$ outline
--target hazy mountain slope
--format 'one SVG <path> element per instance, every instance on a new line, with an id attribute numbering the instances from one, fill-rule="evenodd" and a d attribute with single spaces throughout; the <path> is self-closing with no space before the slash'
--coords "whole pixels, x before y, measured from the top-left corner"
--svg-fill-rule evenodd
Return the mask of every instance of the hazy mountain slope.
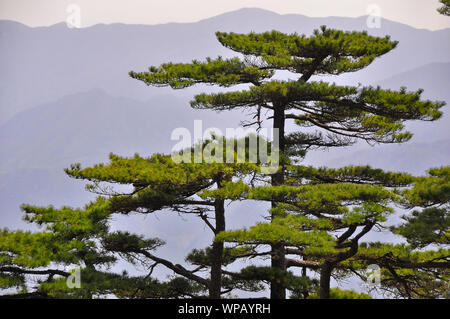
<path id="1" fill-rule="evenodd" d="M 47 206 L 51 204 L 56 207 L 60 207 L 66 205 L 77 207 L 81 207 L 89 201 L 95 198 L 94 194 L 88 193 L 84 188 L 84 182 L 72 179 L 66 176 L 62 168 L 51 168 L 47 169 L 20 169 L 0 174 L 0 228 L 7 227 L 11 229 L 21 229 L 32 227 L 21 220 L 23 215 L 20 210 L 20 206 L 25 203 L 29 204 Z"/>
<path id="2" fill-rule="evenodd" d="M 358 151 L 349 151 L 347 154 L 335 157 L 330 156 L 327 152 L 322 152 L 323 161 L 326 166 L 333 167 L 340 167 L 348 165 L 369 165 L 376 168 L 380 168 L 391 171 L 406 172 L 417 175 L 422 175 L 430 168 L 450 165 L 450 139 L 427 143 L 408 143 L 401 145 L 385 145 Z"/>
<path id="3" fill-rule="evenodd" d="M 375 84 L 379 85 L 384 88 L 398 89 L 402 86 L 406 86 L 408 89 L 415 90 L 420 88 L 424 89 L 423 97 L 434 99 L 444 99 L 450 97 L 450 63 L 432 63 L 420 66 L 412 69 L 392 76 L 377 82 Z"/>
<path id="4" fill-rule="evenodd" d="M 99 87 L 114 96 L 123 96 L 145 100 L 154 94 L 169 93 L 170 89 L 150 88 L 128 77 L 128 70 L 144 70 L 150 65 L 156 65 L 168 61 L 188 61 L 194 58 L 222 55 L 231 56 L 233 52 L 222 47 L 215 39 L 214 31 L 259 32 L 275 29 L 282 31 L 310 34 L 313 29 L 325 24 L 329 26 L 346 30 L 366 30 L 366 18 L 311 18 L 300 15 L 282 15 L 259 9 L 243 9 L 194 23 L 173 23 L 158 25 L 126 25 L 122 24 L 100 25 L 79 29 L 70 29 L 63 23 L 47 27 L 30 28 L 16 22 L 0 20 L 0 124 L 20 111 L 67 95 Z M 381 29 L 368 29 L 370 34 L 379 35 L 390 34 L 393 39 L 401 41 L 399 47 L 376 62 L 366 70 L 357 73 L 335 78 L 338 82 L 347 83 L 366 82 L 387 77 L 423 64 L 439 61 L 450 61 L 448 54 L 450 50 L 450 30 L 435 31 L 419 30 L 399 23 L 383 20 Z M 182 90 L 175 94 L 185 94 Z"/>
<path id="5" fill-rule="evenodd" d="M 450 63 L 433 63 L 394 76 L 379 82 L 377 84 L 384 88 L 388 88 L 398 90 L 401 86 L 405 86 L 410 90 L 424 89 L 422 96 L 424 98 L 436 101 L 444 101 L 448 104 L 442 108 L 443 116 L 438 121 L 432 122 L 414 122 L 407 124 L 408 129 L 415 134 L 411 142 L 431 142 L 446 139 L 450 137 Z"/>
<path id="6" fill-rule="evenodd" d="M 414 135 L 412 139 L 403 145 L 378 145 L 371 148 L 364 143 L 345 149 L 311 153 L 307 159 L 307 163 L 312 164 L 336 167 L 344 165 L 356 164 L 369 165 L 385 169 L 400 171 L 406 171 L 416 174 L 423 174 L 425 170 L 431 167 L 450 164 L 450 92 L 448 88 L 450 83 L 450 63 L 434 63 L 401 73 L 373 84 L 379 85 L 383 88 L 398 89 L 402 86 L 406 86 L 409 90 L 424 89 L 423 97 L 428 99 L 446 101 L 447 105 L 442 108 L 443 117 L 437 121 L 431 122 L 423 122 L 407 123 L 407 127 Z"/>
<path id="7" fill-rule="evenodd" d="M 178 127 L 185 127 L 192 131 L 194 119 L 203 119 L 204 129 L 213 126 L 221 128 L 238 126 L 239 113 L 221 113 L 219 118 L 215 112 L 192 110 L 187 100 L 167 95 L 157 96 L 146 102 L 141 102 L 127 98 L 115 98 L 100 90 L 91 91 L 74 94 L 44 105 L 22 112 L 0 127 L 0 171 L 8 171 L 16 169 L 33 168 L 67 167 L 70 163 L 80 162 L 88 164 L 106 160 L 110 152 L 126 155 L 137 153 L 149 155 L 158 152 L 169 152 L 178 141 L 171 141 L 171 132 Z"/>

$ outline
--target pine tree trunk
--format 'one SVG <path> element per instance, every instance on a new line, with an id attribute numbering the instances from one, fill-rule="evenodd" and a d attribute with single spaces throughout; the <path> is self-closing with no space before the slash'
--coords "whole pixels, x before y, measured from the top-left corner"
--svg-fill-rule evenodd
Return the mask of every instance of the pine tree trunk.
<path id="1" fill-rule="evenodd" d="M 284 246 L 280 244 L 271 244 L 272 253 L 271 266 L 273 269 L 277 269 L 282 271 L 286 271 L 285 262 L 285 255 Z M 286 299 L 286 291 L 283 282 L 279 278 L 275 278 L 277 279 L 272 280 L 270 285 L 271 289 L 271 293 L 270 298 L 273 299 Z"/>
<path id="2" fill-rule="evenodd" d="M 320 299 L 330 299 L 330 283 L 333 266 L 332 264 L 326 261 L 325 261 L 321 268 L 320 277 Z"/>
<path id="3" fill-rule="evenodd" d="M 305 281 L 308 279 L 307 274 L 307 269 L 308 268 L 304 267 L 303 266 L 301 275 Z M 309 291 L 307 287 L 305 287 L 305 289 L 303 293 L 303 298 L 306 299 L 307 299 L 309 295 Z M 305 261 L 308 259 L 305 257 L 303 257 L 303 260 Z"/>
<path id="4" fill-rule="evenodd" d="M 220 299 L 221 295 L 221 288 L 222 266 L 222 262 L 224 246 L 224 242 L 214 242 L 212 246 L 212 252 L 211 275 L 211 279 L 209 289 L 209 298 L 214 299 Z M 224 204 L 224 200 L 216 200 L 215 205 L 215 219 L 216 223 L 215 228 L 215 234 L 225 230 L 225 219 Z"/>
<path id="5" fill-rule="evenodd" d="M 285 148 L 285 142 L 284 138 L 285 130 L 285 115 L 284 106 L 274 104 L 274 115 L 273 128 L 279 130 L 279 143 L 280 157 L 284 154 Z M 271 262 L 271 266 L 274 270 L 278 270 L 281 272 L 286 270 L 285 263 L 285 253 L 284 246 L 280 244 L 272 244 L 271 247 L 272 256 Z M 271 290 L 271 299 L 286 299 L 286 291 L 284 286 L 282 282 L 278 280 L 272 280 L 270 284 Z M 273 175 L 272 176 L 272 186 L 280 185 L 284 184 L 284 174 L 283 169 L 281 171 Z M 272 208 L 276 208 L 276 203 L 272 202 Z M 274 217 L 272 214 L 272 219 Z"/>

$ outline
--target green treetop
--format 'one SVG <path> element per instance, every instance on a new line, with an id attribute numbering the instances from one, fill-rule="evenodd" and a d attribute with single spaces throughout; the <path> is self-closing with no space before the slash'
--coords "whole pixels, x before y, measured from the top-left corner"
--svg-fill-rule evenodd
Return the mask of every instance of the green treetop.
<path id="1" fill-rule="evenodd" d="M 382 88 L 342 86 L 320 82 L 305 83 L 314 75 L 337 74 L 357 71 L 367 66 L 376 58 L 394 49 L 397 44 L 388 37 L 382 38 L 371 37 L 364 32 L 345 32 L 323 28 L 309 37 L 295 34 L 288 35 L 275 31 L 257 34 L 216 33 L 218 40 L 225 46 L 245 56 L 241 59 L 208 59 L 204 62 L 194 61 L 190 64 L 174 63 L 163 64 L 159 67 L 150 67 L 148 72 L 130 72 L 131 76 L 149 85 L 160 86 L 170 86 L 177 89 L 200 83 L 213 84 L 226 87 L 238 84 L 254 84 L 248 90 L 226 93 L 197 95 L 190 105 L 196 108 L 208 108 L 218 110 L 224 110 L 243 107 L 254 109 L 259 116 L 262 107 L 273 111 L 274 122 L 281 116 L 280 123 L 274 123 L 274 127 L 281 129 L 280 136 L 284 141 L 284 125 L 278 125 L 288 119 L 295 121 L 301 127 L 313 126 L 334 135 L 350 137 L 336 146 L 348 145 L 356 138 L 362 138 L 368 141 L 388 143 L 408 140 L 412 135 L 404 131 L 403 122 L 407 120 L 434 120 L 440 117 L 439 109 L 444 103 L 436 103 L 420 100 L 421 90 L 415 92 L 382 90 Z M 271 79 L 276 70 L 288 70 L 302 75 L 295 81 L 276 81 Z M 309 143 L 320 146 L 324 144 L 325 137 Z M 301 145 L 302 138 L 290 143 Z M 285 114 L 289 109 L 293 114 Z M 284 143 L 280 143 L 283 152 Z M 327 148 L 333 143 L 326 143 Z"/>
<path id="2" fill-rule="evenodd" d="M 450 0 L 440 0 L 440 3 L 442 3 L 442 7 L 439 8 L 438 11 L 441 14 L 448 16 L 450 16 Z"/>

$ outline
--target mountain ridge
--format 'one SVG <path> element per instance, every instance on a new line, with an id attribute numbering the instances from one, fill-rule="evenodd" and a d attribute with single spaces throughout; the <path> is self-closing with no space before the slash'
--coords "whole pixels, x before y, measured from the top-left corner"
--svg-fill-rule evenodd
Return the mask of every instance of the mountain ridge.
<path id="1" fill-rule="evenodd" d="M 352 19 L 367 19 L 370 15 L 364 15 L 352 17 L 346 16 L 337 16 L 333 15 L 325 16 L 310 16 L 299 13 L 279 13 L 266 9 L 255 7 L 242 7 L 242 8 L 217 14 L 212 16 L 199 19 L 195 21 L 187 21 L 177 22 L 173 21 L 158 23 L 148 23 L 150 24 L 140 23 L 135 24 L 133 23 L 116 22 L 106 23 L 98 23 L 81 28 L 89 28 L 100 25 L 104 25 L 106 26 L 115 24 L 137 26 L 155 26 L 173 24 L 177 25 L 182 24 L 193 24 L 206 21 L 214 20 L 218 18 L 226 17 L 232 15 L 237 15 L 242 13 L 263 14 L 268 16 L 301 17 L 312 19 L 320 18 L 321 19 L 333 19 L 337 18 Z M 0 19 L 0 26 L 3 21 L 8 22 L 13 22 L 29 28 L 47 28 L 57 26 L 66 25 L 65 21 L 58 22 L 50 25 L 42 26 L 30 26 L 23 23 L 22 22 L 9 19 Z M 425 28 L 418 28 L 403 22 L 398 21 L 385 18 L 382 17 L 382 20 L 407 26 L 419 30 L 423 30 L 432 32 L 446 30 L 450 30 L 450 28 L 444 28 L 433 30 Z"/>
<path id="2" fill-rule="evenodd" d="M 442 40 L 450 38 L 450 29 L 435 31 L 417 29 L 401 23 L 383 20 L 381 29 L 368 29 L 364 18 L 349 18 L 345 17 L 327 18 L 308 17 L 296 14 L 281 15 L 270 11 L 251 9 L 238 10 L 195 22 L 146 25 L 110 24 L 101 24 L 79 29 L 68 29 L 63 22 L 53 26 L 32 28 L 16 22 L 0 21 L 0 71 L 0 124 L 18 112 L 36 105 L 52 101 L 56 98 L 95 87 L 100 87 L 112 95 L 128 97 L 143 101 L 160 92 L 178 94 L 166 88 L 150 88 L 129 78 L 127 73 L 131 70 L 145 70 L 149 66 L 171 61 L 176 62 L 188 62 L 194 59 L 202 59 L 208 56 L 215 57 L 219 55 L 226 57 L 236 56 L 236 53 L 221 46 L 216 39 L 214 33 L 219 30 L 230 32 L 259 32 L 275 29 L 285 32 L 294 32 L 307 34 L 325 24 L 332 28 L 361 31 L 366 29 L 371 35 L 378 36 L 391 35 L 392 39 L 401 41 L 398 48 L 376 61 L 365 70 L 350 74 L 346 74 L 334 79 L 341 84 L 369 83 L 417 66 L 417 60 L 424 64 L 434 62 L 450 62 L 450 58 L 446 52 L 450 52 L 450 43 Z M 200 86 L 187 92 L 197 92 L 204 87 Z M 270 18 L 260 18 L 261 14 Z M 412 49 L 416 54 L 411 55 Z"/>

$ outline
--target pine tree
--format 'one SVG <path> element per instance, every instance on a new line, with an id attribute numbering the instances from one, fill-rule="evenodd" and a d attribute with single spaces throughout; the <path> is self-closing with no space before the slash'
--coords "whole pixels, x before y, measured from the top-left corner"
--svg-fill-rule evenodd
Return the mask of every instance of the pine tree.
<path id="1" fill-rule="evenodd" d="M 216 36 L 221 44 L 243 56 L 229 59 L 207 59 L 203 62 L 195 60 L 191 63 L 167 63 L 157 67 L 151 66 L 147 72 L 130 72 L 130 76 L 152 86 L 169 86 L 175 89 L 180 89 L 201 83 L 227 87 L 239 84 L 248 84 L 249 88 L 242 91 L 197 95 L 191 103 L 194 108 L 223 111 L 240 108 L 251 110 L 255 121 L 247 124 L 261 126 L 263 110 L 270 110 L 274 129 L 279 130 L 279 145 L 281 156 L 281 167 L 272 177 L 272 187 L 281 187 L 285 184 L 286 166 L 298 156 L 304 156 L 308 149 L 347 146 L 359 139 L 372 143 L 398 143 L 408 141 L 413 134 L 404 130 L 404 122 L 408 120 L 434 121 L 441 116 L 439 109 L 445 103 L 420 100 L 422 91 L 408 92 L 403 87 L 400 91 L 384 90 L 379 87 L 355 87 L 309 81 L 315 75 L 337 75 L 347 72 L 355 72 L 367 66 L 377 58 L 396 48 L 397 43 L 388 37 L 382 38 L 369 36 L 366 32 L 344 32 L 323 27 L 309 36 L 294 34 L 285 34 L 275 31 L 260 33 L 241 34 L 217 32 Z M 272 269 L 284 274 L 286 268 L 285 247 L 275 241 L 272 245 Z M 271 284 L 271 298 L 285 298 L 285 286 L 273 277 Z M 279 81 L 271 79 L 278 70 L 288 71 L 297 76 L 296 80 Z M 272 220 L 276 219 L 279 209 L 285 201 L 284 194 L 272 201 Z M 302 130 L 288 133 L 285 126 L 288 120 L 293 121 Z M 317 129 L 311 133 L 311 128 Z"/>

